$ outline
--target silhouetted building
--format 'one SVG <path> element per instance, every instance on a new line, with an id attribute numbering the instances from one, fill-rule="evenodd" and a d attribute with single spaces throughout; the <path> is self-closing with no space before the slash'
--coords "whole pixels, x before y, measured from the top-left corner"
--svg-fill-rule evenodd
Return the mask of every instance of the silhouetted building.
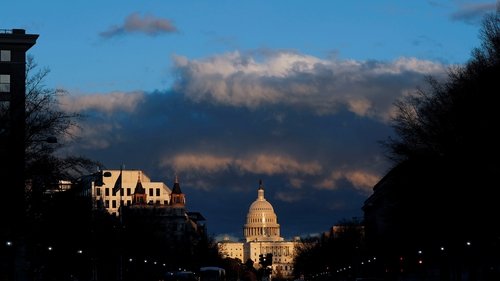
<path id="1" fill-rule="evenodd" d="M 205 218 L 199 212 L 188 212 L 186 208 L 186 199 L 180 188 L 178 178 L 176 175 L 173 190 L 170 195 L 170 204 L 145 204 L 146 193 L 139 178 L 137 181 L 132 204 L 121 206 L 121 218 L 124 229 L 124 242 L 127 247 L 126 251 L 129 256 L 138 257 L 152 257 L 173 263 L 183 264 L 195 254 L 195 249 L 200 241 L 206 238 Z"/>
<path id="2" fill-rule="evenodd" d="M 9 198 L 2 205 L 7 208 L 8 212 L 1 211 L 2 228 L 7 231 L 19 224 L 19 220 L 23 215 L 25 206 L 24 202 L 25 180 L 24 170 L 25 140 L 25 135 L 26 63 L 26 53 L 36 42 L 39 35 L 33 34 L 26 34 L 24 29 L 11 29 L 13 30 L 0 29 L 0 111 L 0 155 L 2 155 L 2 161 L 5 165 L 0 171 L 0 178 L 2 178 L 2 198 Z"/>
<path id="3" fill-rule="evenodd" d="M 365 235 L 364 230 L 364 226 L 362 225 L 333 225 L 328 232 L 323 233 L 323 236 L 327 238 L 331 238 L 335 239 L 353 233 L 359 233 L 360 238 L 363 239 Z"/>
<path id="4" fill-rule="evenodd" d="M 26 54 L 29 49 L 34 46 L 39 35 L 33 34 L 26 34 L 24 29 L 0 29 L 0 150 L 1 160 L 4 164 L 0 170 L 0 177 L 2 181 L 1 192 L 3 200 L 0 211 L 0 239 L 2 244 L 9 243 L 18 243 L 22 235 L 25 216 L 25 175 L 24 171 L 25 159 L 25 130 L 26 68 Z M 6 279 L 13 278 L 12 274 L 14 270 L 21 281 L 24 277 L 22 271 L 26 270 L 25 264 L 14 264 L 13 257 L 6 257 L 0 256 L 1 261 L 0 270 L 0 280 L 5 275 Z M 20 259 L 16 258 L 18 263 Z"/>
<path id="5" fill-rule="evenodd" d="M 462 190 L 457 184 L 464 176 L 457 174 L 447 166 L 436 161 L 406 161 L 399 164 L 389 171 L 373 188 L 373 193 L 365 202 L 363 206 L 367 248 L 384 264 L 384 271 L 408 278 L 425 275 L 428 280 L 470 280 L 494 280 L 485 277 L 499 272 L 498 237 L 493 240 L 488 239 L 490 233 L 487 231 L 491 224 L 498 225 L 490 221 L 481 225 L 477 223 L 483 219 L 477 205 L 469 204 L 467 197 L 473 198 L 473 184 Z"/>

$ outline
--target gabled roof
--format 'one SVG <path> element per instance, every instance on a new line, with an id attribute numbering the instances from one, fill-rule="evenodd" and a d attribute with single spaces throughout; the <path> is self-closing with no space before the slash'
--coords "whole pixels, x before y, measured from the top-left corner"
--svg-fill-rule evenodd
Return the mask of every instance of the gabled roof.
<path id="1" fill-rule="evenodd" d="M 178 178 L 179 177 L 175 176 L 174 186 L 173 187 L 172 194 L 182 194 L 182 193 L 179 183 Z"/>
<path id="2" fill-rule="evenodd" d="M 136 186 L 134 192 L 136 194 L 145 194 L 145 190 L 142 185 L 140 178 L 140 176 L 139 174 Z"/>

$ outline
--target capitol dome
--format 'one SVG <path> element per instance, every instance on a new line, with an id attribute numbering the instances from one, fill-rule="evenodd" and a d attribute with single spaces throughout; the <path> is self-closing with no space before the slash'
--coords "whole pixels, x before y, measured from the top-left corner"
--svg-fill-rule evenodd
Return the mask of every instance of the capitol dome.
<path id="1" fill-rule="evenodd" d="M 264 188 L 261 180 L 259 183 L 258 194 L 257 198 L 250 206 L 247 216 L 246 224 L 244 226 L 244 235 L 247 242 L 254 241 L 283 241 L 284 239 L 280 237 L 280 227 L 277 221 L 277 217 L 271 204 L 264 198 Z"/>

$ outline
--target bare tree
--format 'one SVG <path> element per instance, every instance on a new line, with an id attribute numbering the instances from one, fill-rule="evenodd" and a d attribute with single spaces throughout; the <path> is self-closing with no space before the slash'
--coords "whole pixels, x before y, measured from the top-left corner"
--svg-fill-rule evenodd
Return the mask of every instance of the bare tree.
<path id="1" fill-rule="evenodd" d="M 492 153 L 499 157 L 496 133 L 497 120 L 496 107 L 496 101 L 499 90 L 498 78 L 500 63 L 500 5 L 496 13 L 487 15 L 484 19 L 480 35 L 482 46 L 472 51 L 472 58 L 467 64 L 449 69 L 447 80 L 442 83 L 432 77 L 428 77 L 428 87 L 424 89 L 419 89 L 412 95 L 396 102 L 397 114 L 393 120 L 393 124 L 397 137 L 389 139 L 383 143 L 388 150 L 388 156 L 397 163 L 407 160 L 425 158 L 436 158 L 467 159 L 468 165 L 475 164 L 479 160 L 484 164 L 488 164 L 484 160 L 490 158 Z"/>
<path id="2" fill-rule="evenodd" d="M 71 180 L 95 169 L 100 163 L 83 157 L 77 156 L 61 157 L 57 155 L 56 151 L 66 144 L 60 141 L 75 139 L 71 132 L 71 127 L 78 125 L 78 121 L 84 117 L 78 113 L 65 112 L 59 107 L 58 100 L 59 97 L 68 93 L 64 90 L 47 88 L 43 83 L 51 71 L 47 68 L 39 68 L 33 57 L 28 55 L 27 59 L 26 74 L 27 79 L 26 84 L 26 126 L 25 141 L 26 153 L 25 158 L 27 179 L 38 180 L 40 184 L 48 188 L 52 184 L 56 184 L 58 180 L 66 179 Z"/>
<path id="3" fill-rule="evenodd" d="M 384 218 L 401 243 L 408 247 L 410 243 L 421 245 L 446 242 L 458 245 L 467 239 L 476 239 L 476 246 L 485 252 L 500 246 L 500 227 L 496 222 L 499 218 L 497 209 L 498 177 L 500 173 L 500 138 L 497 131 L 499 122 L 497 101 L 500 90 L 500 4 L 495 12 L 485 16 L 480 33 L 482 44 L 471 52 L 471 59 L 464 65 L 450 68 L 444 81 L 429 77 L 425 88 L 418 89 L 413 95 L 396 102 L 397 114 L 393 120 L 393 127 L 397 136 L 383 142 L 389 158 L 394 161 L 395 167 L 391 172 L 384 189 Z"/>

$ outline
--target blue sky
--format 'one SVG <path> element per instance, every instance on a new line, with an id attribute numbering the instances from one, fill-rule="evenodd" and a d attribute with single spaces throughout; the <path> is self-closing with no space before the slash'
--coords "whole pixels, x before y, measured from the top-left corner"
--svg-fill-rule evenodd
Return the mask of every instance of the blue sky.
<path id="1" fill-rule="evenodd" d="M 40 35 L 35 46 L 29 52 L 40 66 L 51 70 L 45 87 L 65 89 L 68 94 L 60 98 L 61 110 L 81 113 L 86 116 L 72 132 L 76 138 L 60 140 L 68 144 L 61 154 L 82 155 L 100 161 L 109 169 L 118 169 L 122 163 L 129 169 L 142 169 L 153 181 L 163 181 L 171 187 L 176 172 L 188 201 L 188 209 L 206 215 L 209 234 L 241 237 L 247 209 L 256 198 L 259 179 L 263 180 L 267 199 L 274 205 L 284 238 L 323 232 L 340 220 L 362 216 L 361 205 L 372 192 L 372 188 L 391 166 L 378 143 L 392 134 L 390 122 L 394 101 L 425 85 L 424 76 L 442 77 L 448 67 L 467 62 L 474 48 L 480 45 L 479 31 L 482 15 L 495 10 L 496 1 L 164 1 L 19 1 L 4 4 L 0 25 L 2 29 L 23 28 L 28 33 Z"/>

